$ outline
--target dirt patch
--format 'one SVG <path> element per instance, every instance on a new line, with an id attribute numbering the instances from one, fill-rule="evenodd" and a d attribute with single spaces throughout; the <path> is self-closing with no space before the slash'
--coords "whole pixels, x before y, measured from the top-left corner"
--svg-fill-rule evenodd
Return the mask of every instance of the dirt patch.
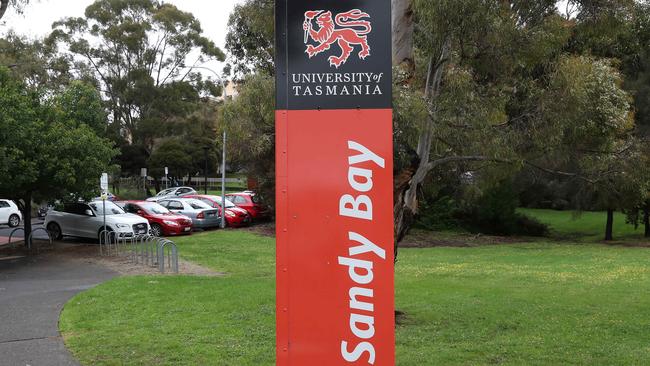
<path id="1" fill-rule="evenodd" d="M 265 222 L 261 223 L 257 223 L 252 225 L 248 227 L 236 229 L 239 230 L 243 230 L 251 232 L 260 235 L 270 237 L 275 237 L 276 231 L 274 222 Z"/>
<path id="2" fill-rule="evenodd" d="M 406 313 L 403 312 L 398 310 L 395 310 L 395 324 L 396 326 L 403 325 L 406 321 L 406 317 L 407 319 Z"/>
<path id="3" fill-rule="evenodd" d="M 528 242 L 534 240 L 530 238 L 516 237 L 493 236 L 478 234 L 474 235 L 470 234 L 444 234 L 433 232 L 417 231 L 409 234 L 400 244 L 400 248 L 420 248 L 443 247 L 472 247 L 490 245 L 510 244 Z"/>
<path id="4" fill-rule="evenodd" d="M 603 241 L 600 243 L 602 243 L 609 246 L 619 246 L 635 248 L 650 248 L 650 241 L 646 242 L 640 241 L 642 242 L 619 242 L 615 241 L 613 242 Z"/>

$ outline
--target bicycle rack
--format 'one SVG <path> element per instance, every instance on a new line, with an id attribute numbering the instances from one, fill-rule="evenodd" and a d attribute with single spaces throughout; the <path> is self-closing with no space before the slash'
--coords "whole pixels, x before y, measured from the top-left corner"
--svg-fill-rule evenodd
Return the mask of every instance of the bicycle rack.
<path id="1" fill-rule="evenodd" d="M 34 233 L 41 231 L 41 232 L 45 232 L 47 235 L 50 246 L 53 247 L 53 241 L 50 232 L 43 228 L 35 228 L 37 229 L 33 229 L 28 237 L 27 242 L 27 246 L 30 251 L 32 248 L 33 241 L 33 237 Z M 36 249 L 38 253 L 38 248 L 36 248 Z"/>
<path id="2" fill-rule="evenodd" d="M 12 243 L 12 239 L 15 233 L 19 231 L 23 231 L 24 234 L 25 232 L 26 231 L 22 228 L 15 228 L 10 234 L 9 236 L 8 243 L 13 250 L 15 247 Z"/>
<path id="3" fill-rule="evenodd" d="M 123 237 L 112 231 L 105 230 L 100 233 L 100 254 L 110 256 L 112 255 L 119 256 L 120 252 L 131 260 L 133 263 L 158 268 L 161 273 L 165 273 L 168 270 L 175 273 L 179 273 L 178 256 L 178 249 L 175 243 L 165 238 L 157 237 L 149 235 L 137 235 L 129 238 Z M 124 250 L 119 250 L 121 245 Z"/>
<path id="4" fill-rule="evenodd" d="M 113 231 L 109 230 L 104 230 L 100 232 L 99 239 L 100 255 L 105 256 L 103 255 L 110 256 L 111 254 L 111 247 L 115 244 L 115 251 L 116 255 L 119 255 L 119 251 L 118 247 L 119 245 L 118 241 L 119 239 L 118 234 Z"/>
<path id="5" fill-rule="evenodd" d="M 167 266 L 177 274 L 179 270 L 178 267 L 178 255 L 177 246 L 172 242 L 168 240 L 164 240 L 159 246 L 158 251 L 158 261 L 159 269 L 161 273 L 165 273 L 165 249 L 168 249 L 167 262 Z M 166 248 L 168 244 L 171 247 Z"/>

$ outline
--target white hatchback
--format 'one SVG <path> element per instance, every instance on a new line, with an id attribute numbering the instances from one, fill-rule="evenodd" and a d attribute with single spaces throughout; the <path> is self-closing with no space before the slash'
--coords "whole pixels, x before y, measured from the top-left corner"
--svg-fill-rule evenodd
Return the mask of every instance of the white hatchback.
<path id="1" fill-rule="evenodd" d="M 6 224 L 13 228 L 19 226 L 22 220 L 22 215 L 18 207 L 13 201 L 4 199 L 0 199 L 0 224 Z"/>
<path id="2" fill-rule="evenodd" d="M 46 216 L 44 226 L 50 233 L 54 240 L 59 240 L 64 236 L 68 236 L 98 239 L 103 231 L 104 219 L 104 205 L 102 201 L 95 201 L 88 203 L 77 203 L 65 204 L 61 210 L 54 209 L 50 210 Z M 148 235 L 150 231 L 149 224 L 147 220 L 137 215 L 127 213 L 113 202 L 105 201 L 106 223 L 106 230 L 113 232 L 121 238 L 128 238 L 140 235 Z"/>

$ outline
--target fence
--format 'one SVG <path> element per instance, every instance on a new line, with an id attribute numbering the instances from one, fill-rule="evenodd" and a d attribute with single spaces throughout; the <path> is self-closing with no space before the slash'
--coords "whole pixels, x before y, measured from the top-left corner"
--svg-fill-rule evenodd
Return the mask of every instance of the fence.
<path id="1" fill-rule="evenodd" d="M 188 185 L 193 187 L 198 190 L 204 190 L 206 181 L 204 177 L 185 177 L 174 182 L 170 179 L 166 180 L 164 177 L 160 179 L 160 186 L 162 189 L 172 187 L 176 182 L 179 185 Z M 121 189 L 132 189 L 144 191 L 144 180 L 140 177 L 131 177 L 127 178 L 120 178 L 118 187 Z M 246 178 L 226 178 L 225 181 L 227 187 L 235 189 L 246 189 L 248 181 Z M 220 190 L 222 182 L 221 178 L 207 177 L 207 184 L 208 190 Z M 151 177 L 147 177 L 147 187 L 154 187 L 156 181 Z"/>

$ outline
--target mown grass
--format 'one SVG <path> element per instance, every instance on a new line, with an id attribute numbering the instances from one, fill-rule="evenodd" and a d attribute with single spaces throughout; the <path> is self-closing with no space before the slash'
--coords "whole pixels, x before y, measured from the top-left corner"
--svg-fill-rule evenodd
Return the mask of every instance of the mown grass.
<path id="1" fill-rule="evenodd" d="M 396 331 L 397 365 L 650 365 L 650 251 L 642 248 L 613 247 L 597 244 L 556 244 L 548 242 L 531 243 L 462 248 L 402 249 L 396 271 L 396 307 L 406 314 Z M 223 277 L 153 276 L 119 278 L 75 296 L 65 307 L 60 325 L 68 346 L 84 365 L 272 365 L 274 361 L 274 239 L 241 231 L 225 230 L 196 235 L 178 240 L 182 257 L 229 274 Z"/>
<path id="2" fill-rule="evenodd" d="M 65 337 L 67 346 L 84 365 L 269 365 L 274 363 L 274 259 L 275 243 L 273 238 L 263 237 L 240 231 L 226 230 L 179 238 L 176 242 L 183 257 L 216 270 L 228 272 L 224 277 L 156 276 L 122 277 L 76 296 L 67 303 L 61 316 L 60 329 Z"/>
<path id="3" fill-rule="evenodd" d="M 569 239 L 584 242 L 594 242 L 603 240 L 605 235 L 606 217 L 606 212 L 583 212 L 563 211 L 536 209 L 521 209 L 518 211 L 534 218 L 550 227 L 552 235 L 564 239 Z M 613 233 L 615 240 L 620 240 L 637 239 L 642 238 L 644 231 L 643 227 L 634 228 L 635 226 L 626 222 L 626 216 L 619 212 L 615 212 Z"/>

